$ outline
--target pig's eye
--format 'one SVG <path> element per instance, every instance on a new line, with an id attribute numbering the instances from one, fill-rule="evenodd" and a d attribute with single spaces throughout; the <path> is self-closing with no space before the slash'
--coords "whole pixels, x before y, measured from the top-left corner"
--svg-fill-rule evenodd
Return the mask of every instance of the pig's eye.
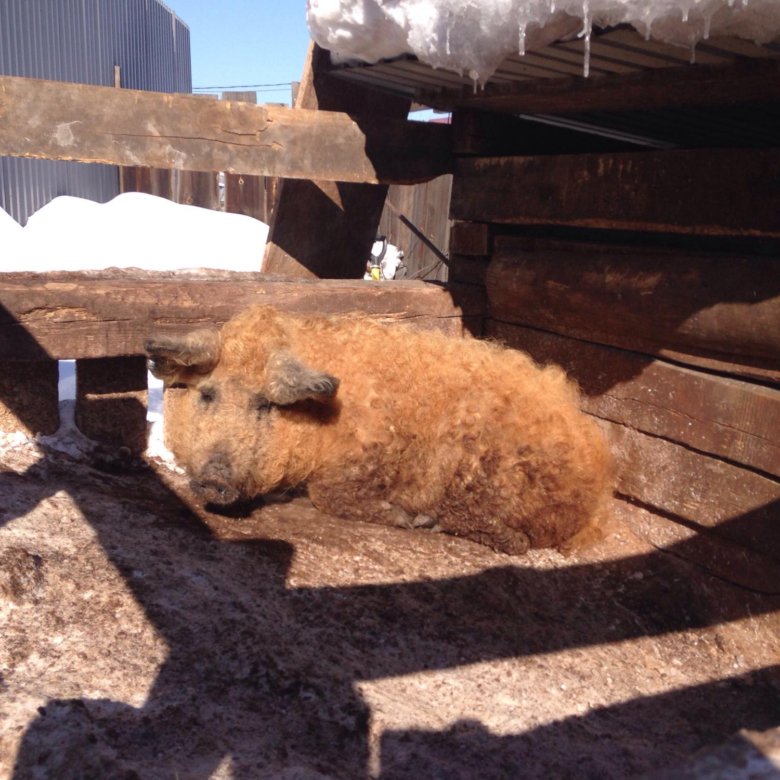
<path id="1" fill-rule="evenodd" d="M 250 403 L 251 409 L 255 411 L 259 414 L 264 414 L 270 409 L 272 405 L 269 399 L 265 396 L 261 394 L 257 394 L 252 398 Z"/>
<path id="2" fill-rule="evenodd" d="M 211 387 L 204 387 L 199 390 L 200 395 L 200 399 L 203 404 L 208 405 L 212 403 L 216 400 L 217 393 L 215 388 Z"/>

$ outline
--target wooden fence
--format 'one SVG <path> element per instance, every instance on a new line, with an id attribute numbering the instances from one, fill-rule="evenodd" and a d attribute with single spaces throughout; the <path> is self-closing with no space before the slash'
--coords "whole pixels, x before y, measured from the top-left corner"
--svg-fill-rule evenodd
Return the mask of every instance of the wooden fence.
<path id="1" fill-rule="evenodd" d="M 404 252 L 405 278 L 446 281 L 448 277 L 448 253 L 450 228 L 449 209 L 452 186 L 452 175 L 445 175 L 427 182 L 411 185 L 393 185 L 389 188 L 378 231 Z M 123 166 L 120 170 L 120 188 L 122 192 L 142 192 L 166 198 L 175 202 L 250 216 L 270 224 L 278 191 L 279 179 L 273 177 Z M 221 94 L 222 99 L 256 104 L 256 92 L 229 92 Z"/>
<path id="2" fill-rule="evenodd" d="M 261 274 L 229 272 L 190 275 L 180 272 L 102 271 L 104 272 L 10 273 L 0 275 L 0 430 L 34 433 L 53 433 L 59 425 L 57 359 L 77 360 L 76 421 L 82 433 L 108 445 L 126 447 L 135 454 L 145 449 L 147 386 L 143 341 L 154 333 L 184 332 L 209 322 L 217 327 L 250 304 L 262 302 L 290 312 L 327 313 L 358 311 L 383 322 L 412 321 L 416 327 L 441 330 L 454 335 L 479 330 L 484 314 L 484 298 L 468 286 L 446 288 L 414 281 L 375 285 L 358 280 L 326 280 L 318 281 L 271 279 Z"/>
<path id="3" fill-rule="evenodd" d="M 271 177 L 159 169 L 136 167 L 121 168 L 120 179 L 121 192 L 142 192 L 166 198 L 174 202 L 245 215 L 270 223 L 279 180 Z"/>
<path id="4" fill-rule="evenodd" d="M 435 250 L 448 256 L 450 221 L 448 216 L 452 177 L 448 175 L 417 185 L 394 185 L 390 187 L 378 231 L 387 237 L 388 241 L 404 251 L 405 278 L 446 281 L 448 277 L 448 265 Z M 143 192 L 166 198 L 175 202 L 250 216 L 267 223 L 271 221 L 279 180 L 271 177 L 251 176 L 134 167 L 121 168 L 121 192 Z"/>

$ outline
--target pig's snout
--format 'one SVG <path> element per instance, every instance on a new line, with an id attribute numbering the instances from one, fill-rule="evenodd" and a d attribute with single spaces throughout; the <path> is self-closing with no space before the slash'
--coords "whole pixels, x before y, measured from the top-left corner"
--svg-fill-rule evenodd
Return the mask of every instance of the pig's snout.
<path id="1" fill-rule="evenodd" d="M 233 471 L 228 457 L 222 453 L 217 453 L 210 458 L 197 476 L 191 483 L 192 489 L 204 502 L 221 506 L 225 506 L 236 502 L 241 496 L 240 492 L 233 484 Z"/>

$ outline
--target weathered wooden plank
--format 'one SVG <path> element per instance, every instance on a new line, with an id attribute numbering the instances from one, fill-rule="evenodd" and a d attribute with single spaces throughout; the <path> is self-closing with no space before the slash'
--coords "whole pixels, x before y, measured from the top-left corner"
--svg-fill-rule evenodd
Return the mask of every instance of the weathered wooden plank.
<path id="1" fill-rule="evenodd" d="M 775 476 L 780 478 L 780 390 L 693 370 L 631 352 L 592 344 L 524 327 L 488 320 L 486 335 L 526 352 L 542 364 L 554 363 L 562 366 L 579 385 L 583 393 L 583 408 L 591 414 Z"/>
<path id="2" fill-rule="evenodd" d="M 266 195 L 266 179 L 263 177 L 234 174 L 227 174 L 225 185 L 225 212 L 242 214 L 256 218 L 267 223 L 269 218 L 269 211 Z"/>
<path id="3" fill-rule="evenodd" d="M 740 467 L 698 453 L 676 444 L 641 433 L 622 425 L 600 421 L 609 438 L 618 465 L 618 494 L 677 518 L 682 522 L 705 528 L 716 535 L 742 545 L 776 560 L 780 560 L 780 482 Z"/>
<path id="4" fill-rule="evenodd" d="M 333 183 L 311 166 L 309 181 L 296 181 L 290 176 L 280 184 L 262 266 L 264 271 L 306 278 L 361 278 L 376 234 L 387 192 L 387 185 L 362 184 Z M 377 118 L 380 122 L 387 121 L 388 127 L 406 118 L 411 101 L 377 93 L 357 85 L 349 85 L 333 80 L 329 53 L 312 43 L 309 51 L 301 83 L 297 93 L 294 111 L 312 114 L 337 111 L 344 111 Z M 323 139 L 320 152 L 325 155 L 331 154 Z M 373 144 L 376 139 L 367 137 L 368 143 Z"/>
<path id="5" fill-rule="evenodd" d="M 486 283 L 487 271 L 489 266 L 490 258 L 486 256 L 451 254 L 449 260 L 449 273 L 448 277 L 449 281 L 454 282 L 477 285 L 484 287 Z"/>
<path id="6" fill-rule="evenodd" d="M 28 434 L 50 434 L 55 432 L 59 425 L 58 384 L 58 366 L 55 360 L 43 360 L 35 362 L 0 361 L 0 431 L 10 433 L 19 431 Z"/>
<path id="7" fill-rule="evenodd" d="M 463 110 L 453 112 L 453 148 L 457 155 L 474 156 L 536 155 L 566 152 L 570 154 L 583 153 L 626 151 L 636 150 L 637 145 L 613 140 L 600 135 L 557 127 L 528 118 L 498 112 Z"/>
<path id="8" fill-rule="evenodd" d="M 744 588 L 767 594 L 780 594 L 780 562 L 754 550 L 702 529 L 684 525 L 669 517 L 618 499 L 613 502 L 611 507 L 614 517 L 636 534 L 658 548 L 671 550 L 673 554 L 722 579 Z"/>
<path id="9" fill-rule="evenodd" d="M 116 447 L 126 447 L 132 455 L 138 455 L 146 448 L 147 434 L 146 418 L 148 396 L 146 359 L 141 356 L 129 357 L 76 360 L 76 397 L 75 422 L 80 431 L 90 439 Z"/>
<path id="10" fill-rule="evenodd" d="M 484 90 L 475 91 L 470 87 L 454 90 L 439 90 L 435 92 L 420 92 L 417 97 L 423 102 L 443 110 L 462 108 L 511 113 L 557 114 L 609 110 L 627 111 L 632 109 L 649 110 L 688 106 L 728 106 L 746 103 L 768 103 L 780 100 L 780 60 L 774 59 L 736 61 L 728 65 L 676 67 L 622 74 L 604 75 L 588 79 L 577 76 L 565 78 L 527 80 L 504 86 L 490 85 Z"/>
<path id="11" fill-rule="evenodd" d="M 461 158 L 456 161 L 451 212 L 453 219 L 516 224 L 541 224 L 703 235 L 780 236 L 780 214 L 776 207 L 780 149 L 691 149 L 649 152 L 521 157 Z"/>
<path id="12" fill-rule="evenodd" d="M 491 228 L 489 224 L 476 222 L 465 222 L 459 221 L 452 224 L 450 239 L 450 250 L 454 253 L 466 255 L 488 256 L 492 250 L 492 241 Z"/>
<path id="13" fill-rule="evenodd" d="M 367 115 L 357 119 L 339 111 L 314 111 L 227 101 L 206 101 L 190 95 L 168 94 L 4 76 L 0 76 L 0 155 L 176 169 L 276 176 L 289 178 L 368 183 L 424 181 L 451 171 L 449 127 Z"/>
<path id="14" fill-rule="evenodd" d="M 430 280 L 446 281 L 448 277 L 447 263 L 442 261 L 441 253 L 448 254 L 450 231 L 449 210 L 452 176 L 444 176 L 430 182 L 414 185 L 393 185 L 389 189 L 379 229 L 379 233 L 386 236 L 388 242 L 397 246 L 404 251 L 405 278 L 423 278 Z M 424 238 L 419 238 L 419 232 L 424 233 Z"/>
<path id="15" fill-rule="evenodd" d="M 490 314 L 496 320 L 521 324 L 591 342 L 610 345 L 740 375 L 780 382 L 780 275 L 776 258 L 711 254 L 571 243 L 557 243 L 502 237 L 495 240 L 495 254 L 488 271 L 487 282 Z"/>
<path id="16" fill-rule="evenodd" d="M 141 354 L 143 341 L 154 329 L 184 330 L 212 323 L 220 324 L 250 304 L 267 303 L 289 311 L 319 313 L 361 312 L 386 322 L 407 321 L 418 327 L 440 329 L 457 335 L 478 327 L 485 310 L 481 293 L 467 286 L 443 286 L 414 281 L 373 283 L 360 280 L 338 281 L 271 280 L 263 274 L 237 273 L 194 274 L 114 271 L 94 273 L 29 274 L 25 273 L 0 274 L 0 360 L 28 360 L 105 357 Z"/>

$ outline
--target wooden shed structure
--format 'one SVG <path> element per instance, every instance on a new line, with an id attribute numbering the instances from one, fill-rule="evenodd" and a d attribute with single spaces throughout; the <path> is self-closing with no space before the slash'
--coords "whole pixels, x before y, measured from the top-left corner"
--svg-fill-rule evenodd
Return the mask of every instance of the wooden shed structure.
<path id="1" fill-rule="evenodd" d="M 80 374 L 76 416 L 84 432 L 141 451 L 145 427 L 145 366 L 140 345 L 151 327 L 183 330 L 206 319 L 218 324 L 259 298 L 294 311 L 361 311 L 386 321 L 407 320 L 469 336 L 497 339 L 530 353 L 539 363 L 559 363 L 580 383 L 586 411 L 602 421 L 618 460 L 615 514 L 655 547 L 672 549 L 699 570 L 773 602 L 780 588 L 780 43 L 761 47 L 733 39 L 703 41 L 691 52 L 643 39 L 630 29 L 593 31 L 589 78 L 582 77 L 583 40 L 562 41 L 506 61 L 484 87 L 408 58 L 362 66 L 331 66 L 327 52 L 313 46 L 295 108 L 288 109 L 0 76 L 0 154 L 271 176 L 282 178 L 262 274 L 192 278 L 168 274 L 4 274 L 0 279 L 0 401 L 4 424 L 38 432 L 57 428 L 56 359 L 76 357 Z M 447 172 L 453 175 L 448 283 L 359 282 L 390 183 L 424 182 Z M 412 101 L 452 113 L 452 125 L 410 123 L 407 116 Z"/>
<path id="2" fill-rule="evenodd" d="M 619 492 L 650 538 L 661 544 L 703 529 L 712 543 L 710 564 L 732 577 L 766 572 L 765 586 L 777 581 L 780 457 L 780 284 L 778 196 L 780 117 L 780 43 L 761 47 L 732 38 L 701 41 L 694 51 L 644 39 L 630 28 L 597 31 L 590 44 L 590 77 L 583 78 L 584 40 L 561 41 L 506 60 L 482 90 L 468 78 L 430 68 L 412 58 L 336 70 L 334 77 L 369 86 L 452 112 L 453 189 L 450 282 L 469 284 L 485 292 L 486 310 L 481 334 L 527 351 L 542 363 L 559 362 L 580 382 L 587 411 L 604 421 L 620 461 Z"/>

